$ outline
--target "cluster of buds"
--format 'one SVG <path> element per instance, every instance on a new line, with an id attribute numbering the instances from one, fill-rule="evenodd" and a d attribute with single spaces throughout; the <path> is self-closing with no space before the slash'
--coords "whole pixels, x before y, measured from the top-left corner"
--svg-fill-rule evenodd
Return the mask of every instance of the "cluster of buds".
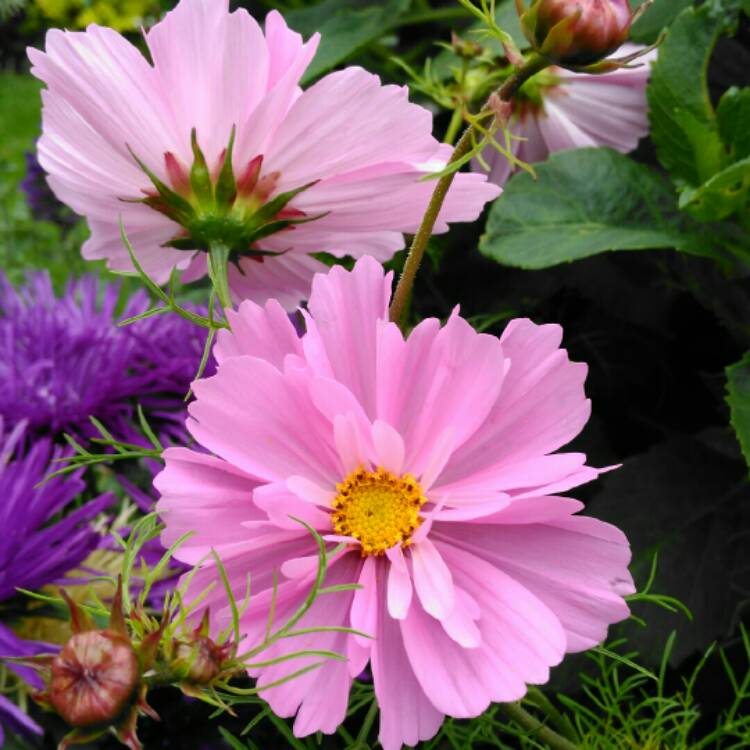
<path id="1" fill-rule="evenodd" d="M 627 40 L 632 24 L 650 3 L 645 1 L 635 13 L 630 10 L 629 0 L 534 0 L 529 8 L 525 7 L 523 0 L 515 0 L 524 34 L 534 49 L 552 63 L 576 70 L 588 69 L 613 53 Z"/>
<path id="2" fill-rule="evenodd" d="M 101 629 L 88 614 L 61 589 L 61 594 L 70 611 L 72 636 L 57 654 L 49 654 L 16 660 L 38 669 L 47 687 L 32 697 L 43 707 L 58 714 L 72 729 L 58 745 L 58 750 L 94 741 L 106 733 L 112 732 L 129 750 L 143 750 L 136 732 L 139 715 L 160 718 L 147 702 L 147 691 L 152 687 L 173 685 L 187 695 L 203 698 L 203 690 L 235 675 L 242 668 L 236 657 L 236 645 L 229 642 L 219 646 L 209 636 L 209 619 L 207 611 L 196 630 L 175 635 L 167 614 L 158 622 L 137 607 L 127 614 L 123 610 L 122 587 L 120 581 L 111 607 L 107 626 Z"/>

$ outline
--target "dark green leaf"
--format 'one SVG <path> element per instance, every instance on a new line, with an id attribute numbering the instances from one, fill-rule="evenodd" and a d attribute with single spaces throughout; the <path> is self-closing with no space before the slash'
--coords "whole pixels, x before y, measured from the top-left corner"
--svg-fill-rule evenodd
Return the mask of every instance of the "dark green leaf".
<path id="1" fill-rule="evenodd" d="M 747 210 L 750 193 L 750 157 L 731 166 L 720 172 L 698 188 L 688 188 L 683 191 L 680 197 L 680 208 L 688 211 L 696 218 L 702 221 L 718 221 Z"/>
<path id="2" fill-rule="evenodd" d="M 649 44 L 655 42 L 662 30 L 670 25 L 679 14 L 686 8 L 692 6 L 694 0 L 656 0 L 653 4 L 633 26 L 631 36 L 634 42 Z"/>
<path id="3" fill-rule="evenodd" d="M 717 112 L 718 124 L 722 139 L 734 158 L 738 160 L 750 157 L 750 87 L 740 89 L 732 86 L 722 97 Z"/>
<path id="4" fill-rule="evenodd" d="M 748 466 L 750 466 L 750 351 L 737 363 L 726 368 L 727 384 L 727 395 L 726 400 L 729 405 L 731 414 L 731 422 Z"/>
<path id="5" fill-rule="evenodd" d="M 316 55 L 303 77 L 302 82 L 306 83 L 343 62 L 364 46 L 377 39 L 393 27 L 399 16 L 409 8 L 412 0 L 389 0 L 383 3 L 374 3 L 352 2 L 348 0 L 324 0 L 324 2 L 288 13 L 286 19 L 290 26 L 305 36 L 309 36 L 316 32 L 321 32 L 321 41 Z"/>
<path id="6" fill-rule="evenodd" d="M 583 149 L 558 153 L 537 167 L 538 180 L 525 173 L 519 173 L 508 183 L 503 194 L 491 208 L 486 233 L 481 240 L 480 251 L 504 264 L 529 269 L 539 269 L 613 250 L 635 250 L 655 248 L 673 248 L 702 255 L 706 251 L 694 235 L 676 226 L 676 200 L 671 186 L 654 171 L 610 149 Z"/>
<path id="7" fill-rule="evenodd" d="M 713 18 L 707 5 L 697 10 L 689 8 L 682 12 L 671 27 L 654 66 L 648 90 L 652 136 L 660 160 L 678 182 L 698 186 L 721 170 L 724 151 L 707 88 L 707 70 L 708 62 L 722 27 L 722 22 Z"/>

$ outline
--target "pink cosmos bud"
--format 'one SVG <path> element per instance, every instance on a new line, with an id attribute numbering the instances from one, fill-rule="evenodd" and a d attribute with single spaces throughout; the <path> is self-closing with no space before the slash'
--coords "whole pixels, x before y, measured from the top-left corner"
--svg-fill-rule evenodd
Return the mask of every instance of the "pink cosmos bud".
<path id="1" fill-rule="evenodd" d="M 555 63 L 568 66 L 583 66 L 592 64 L 610 55 L 628 39 L 633 17 L 628 0 L 536 0 L 528 10 L 524 10 L 521 1 L 517 0 L 524 33 L 536 50 Z"/>
<path id="2" fill-rule="evenodd" d="M 139 668 L 137 656 L 129 640 L 121 634 L 110 630 L 91 630 L 74 634 L 52 662 L 47 699 L 51 705 L 71 727 L 89 727 L 111 723 L 121 716 L 132 700 L 139 682 Z"/>

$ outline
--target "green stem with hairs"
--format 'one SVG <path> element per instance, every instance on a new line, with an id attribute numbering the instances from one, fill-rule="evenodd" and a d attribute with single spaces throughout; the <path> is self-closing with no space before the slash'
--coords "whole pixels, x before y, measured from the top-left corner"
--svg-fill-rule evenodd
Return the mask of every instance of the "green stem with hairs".
<path id="1" fill-rule="evenodd" d="M 232 304 L 228 281 L 228 267 L 230 252 L 230 248 L 222 242 L 211 242 L 209 246 L 207 264 L 208 270 L 208 274 L 220 304 L 222 311 L 232 308 Z"/>
<path id="2" fill-rule="evenodd" d="M 578 746 L 554 731 L 523 709 L 520 703 L 506 703 L 504 704 L 499 704 L 499 708 L 506 717 L 514 721 L 538 740 L 545 743 L 553 750 L 579 750 Z"/>
<path id="3" fill-rule="evenodd" d="M 414 238 L 393 298 L 390 310 L 390 320 L 402 324 L 414 282 L 440 211 L 457 172 L 452 172 L 439 179 L 429 203 L 421 224 Z M 495 93 L 503 101 L 510 101 L 524 82 L 537 73 L 550 65 L 549 61 L 537 54 L 532 54 L 525 63 L 512 74 Z M 459 160 L 470 152 L 475 134 L 474 125 L 470 125 L 464 132 L 454 149 L 449 164 Z M 483 114 L 490 113 L 487 103 L 482 110 Z"/>

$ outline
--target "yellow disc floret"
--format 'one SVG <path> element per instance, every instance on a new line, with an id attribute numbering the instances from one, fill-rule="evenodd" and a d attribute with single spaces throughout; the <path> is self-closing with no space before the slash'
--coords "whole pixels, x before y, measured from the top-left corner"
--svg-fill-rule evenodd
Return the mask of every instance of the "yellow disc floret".
<path id="1" fill-rule="evenodd" d="M 421 523 L 420 508 L 427 502 L 418 483 L 413 476 L 406 474 L 399 477 L 384 469 L 379 468 L 375 471 L 358 470 L 352 473 L 341 483 L 337 485 L 337 495 L 333 503 L 332 520 L 336 534 L 356 538 L 361 546 L 362 556 L 373 555 L 383 555 L 385 551 L 399 543 L 406 546 L 410 543 L 411 536 Z"/>

